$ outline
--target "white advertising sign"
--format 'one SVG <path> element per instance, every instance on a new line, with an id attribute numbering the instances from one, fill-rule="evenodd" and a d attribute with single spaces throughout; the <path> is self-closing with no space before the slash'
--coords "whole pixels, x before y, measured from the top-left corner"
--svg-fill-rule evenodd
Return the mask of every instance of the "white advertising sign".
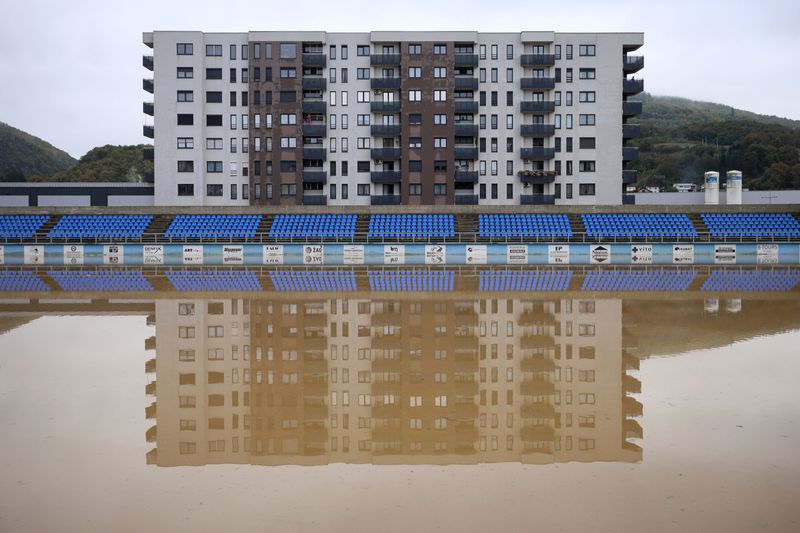
<path id="1" fill-rule="evenodd" d="M 527 245 L 507 245 L 507 264 L 528 264 L 528 249 Z"/>
<path id="2" fill-rule="evenodd" d="M 610 245 L 590 245 L 590 264 L 605 264 L 610 263 Z"/>
<path id="3" fill-rule="evenodd" d="M 757 264 L 777 264 L 779 260 L 779 246 L 776 244 L 757 244 Z"/>
<path id="4" fill-rule="evenodd" d="M 653 258 L 653 245 L 646 245 L 636 244 L 631 246 L 631 264 L 652 264 Z"/>
<path id="5" fill-rule="evenodd" d="M 123 250 L 122 246 L 116 245 L 104 245 L 103 250 L 103 263 L 106 265 L 115 265 L 123 263 Z"/>
<path id="6" fill-rule="evenodd" d="M 405 245 L 384 245 L 384 264 L 405 264 Z"/>
<path id="7" fill-rule="evenodd" d="M 144 245 L 143 248 L 143 264 L 152 265 L 159 265 L 164 264 L 164 249 L 163 245 Z"/>
<path id="8" fill-rule="evenodd" d="M 364 260 L 365 254 L 363 245 L 343 245 L 343 264 L 351 264 L 360 265 L 364 264 Z"/>
<path id="9" fill-rule="evenodd" d="M 717 244 L 715 247 L 715 252 L 714 256 L 715 264 L 736 264 L 736 244 Z"/>
<path id="10" fill-rule="evenodd" d="M 486 264 L 488 254 L 486 245 L 467 245 L 466 250 L 466 264 Z"/>
<path id="11" fill-rule="evenodd" d="M 183 248 L 183 264 L 203 264 L 203 247 L 198 245 L 185 245 Z"/>
<path id="12" fill-rule="evenodd" d="M 283 264 L 284 260 L 284 254 L 283 245 L 264 245 L 262 255 L 263 253 L 263 264 Z"/>
<path id="13" fill-rule="evenodd" d="M 0 245 L 0 264 L 4 264 L 4 246 L 2 245 Z"/>
<path id="14" fill-rule="evenodd" d="M 23 250 L 24 264 L 44 264 L 44 246 L 38 245 L 27 245 L 29 246 L 24 246 Z"/>
<path id="15" fill-rule="evenodd" d="M 222 256 L 223 264 L 227 265 L 231 264 L 236 265 L 240 265 L 244 263 L 244 249 L 242 245 L 223 245 Z"/>
<path id="16" fill-rule="evenodd" d="M 64 264 L 67 265 L 82 265 L 84 262 L 84 249 L 83 245 L 65 245 L 63 250 Z"/>
<path id="17" fill-rule="evenodd" d="M 694 245 L 688 244 L 673 244 L 673 264 L 694 264 Z"/>
<path id="18" fill-rule="evenodd" d="M 425 264 L 445 264 L 445 249 L 443 245 L 425 245 Z"/>
<path id="19" fill-rule="evenodd" d="M 309 244 L 303 246 L 303 263 L 307 265 L 323 265 L 323 245 L 313 245 Z"/>
<path id="20" fill-rule="evenodd" d="M 548 264 L 570 264 L 570 250 L 568 245 L 548 245 Z"/>

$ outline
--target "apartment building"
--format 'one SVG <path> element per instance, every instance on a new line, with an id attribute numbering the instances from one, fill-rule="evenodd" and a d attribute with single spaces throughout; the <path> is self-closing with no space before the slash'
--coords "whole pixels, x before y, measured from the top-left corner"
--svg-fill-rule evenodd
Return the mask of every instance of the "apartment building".
<path id="1" fill-rule="evenodd" d="M 142 83 L 154 100 L 144 103 L 144 136 L 154 139 L 154 148 L 144 155 L 154 160 L 155 205 L 483 205 L 590 204 L 615 205 L 633 201 L 622 190 L 635 180 L 635 171 L 624 168 L 639 155 L 627 142 L 639 135 L 639 125 L 631 123 L 641 111 L 641 103 L 627 100 L 644 89 L 642 80 L 631 77 L 644 66 L 643 57 L 628 55 L 643 45 L 642 33 L 588 33 L 372 32 L 366 33 L 276 32 L 220 33 L 158 31 L 143 33 L 143 42 L 154 51 L 142 61 L 153 74 Z"/>

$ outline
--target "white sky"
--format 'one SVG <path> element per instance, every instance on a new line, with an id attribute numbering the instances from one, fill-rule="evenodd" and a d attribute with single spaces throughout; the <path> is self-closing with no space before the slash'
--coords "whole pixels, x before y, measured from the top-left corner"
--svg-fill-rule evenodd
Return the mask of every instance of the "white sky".
<path id="1" fill-rule="evenodd" d="M 4 0 L 0 20 L 0 120 L 41 137 L 78 158 L 94 146 L 106 144 L 135 144 L 150 141 L 141 136 L 142 102 L 152 97 L 141 89 L 141 79 L 151 74 L 141 66 L 141 56 L 150 52 L 140 41 L 143 30 L 193 30 L 212 31 L 287 30 L 364 31 L 382 30 L 561 31 L 645 31 L 645 45 L 637 53 L 645 56 L 645 69 L 636 75 L 644 79 L 647 92 L 716 102 L 761 113 L 800 119 L 800 100 L 797 96 L 800 76 L 800 0 L 723 1 L 677 0 L 538 1 L 534 0 L 404 0 L 380 2 L 342 0 L 286 2 L 231 0 L 204 1 L 168 0 Z"/>

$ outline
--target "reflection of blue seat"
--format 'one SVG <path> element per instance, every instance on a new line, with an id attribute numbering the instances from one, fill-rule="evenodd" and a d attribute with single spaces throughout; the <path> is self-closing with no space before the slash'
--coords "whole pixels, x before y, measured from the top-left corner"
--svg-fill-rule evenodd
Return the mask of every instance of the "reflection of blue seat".
<path id="1" fill-rule="evenodd" d="M 479 272 L 479 291 L 529 291 L 533 292 L 542 291 L 564 291 L 568 288 L 572 274 L 570 270 L 544 270 L 540 271 L 522 270 L 491 270 Z"/>
<path id="2" fill-rule="evenodd" d="M 558 237 L 567 238 L 572 237 L 573 233 L 568 218 L 566 214 L 480 214 L 479 219 L 479 237 L 532 237 L 553 238 Z"/>
<path id="3" fill-rule="evenodd" d="M 31 238 L 49 218 L 49 216 L 43 215 L 5 215 L 0 217 L 0 238 Z"/>
<path id="4" fill-rule="evenodd" d="M 591 237 L 620 237 L 624 238 L 633 237 L 645 238 L 650 237 L 676 237 L 680 238 L 697 237 L 697 232 L 687 215 L 683 214 L 590 214 L 581 216 L 587 235 Z"/>
<path id="5" fill-rule="evenodd" d="M 152 220 L 152 215 L 64 215 L 50 231 L 47 236 L 51 238 L 133 238 L 140 238 Z"/>
<path id="6" fill-rule="evenodd" d="M 452 291 L 454 284 L 454 271 L 370 271 L 368 275 L 371 290 L 376 291 L 405 292 L 421 292 Z"/>
<path id="7" fill-rule="evenodd" d="M 207 272 L 187 271 L 168 271 L 166 276 L 175 289 L 181 291 L 261 291 L 262 287 L 255 273 L 247 271 L 211 271 Z"/>
<path id="8" fill-rule="evenodd" d="M 262 217 L 261 215 L 178 215 L 172 221 L 165 233 L 166 238 L 250 238 L 254 237 Z"/>
<path id="9" fill-rule="evenodd" d="M 269 236 L 276 238 L 344 238 L 353 237 L 355 230 L 357 215 L 333 214 L 331 215 L 276 215 L 270 228 Z"/>
<path id="10" fill-rule="evenodd" d="M 707 291 L 789 291 L 795 288 L 800 282 L 800 270 L 794 269 L 786 269 L 782 270 L 722 270 L 712 271 L 700 290 Z"/>
<path id="11" fill-rule="evenodd" d="M 353 271 L 323 271 L 313 270 L 311 271 L 276 271 L 270 272 L 270 278 L 276 290 L 282 292 L 316 292 L 332 292 L 355 291 L 358 287 Z"/>
<path id="12" fill-rule="evenodd" d="M 598 271 L 589 271 L 586 275 L 582 287 L 583 291 L 683 291 L 687 290 L 696 276 L 696 272 L 689 270 L 667 270 L 663 271 L 653 270 L 623 270 L 619 271 L 611 270 L 602 270 Z"/>
<path id="13" fill-rule="evenodd" d="M 712 236 L 719 237 L 800 237 L 800 223 L 789 213 L 772 214 L 768 213 L 715 213 L 713 214 L 702 214 L 701 217 L 708 228 Z"/>
<path id="14" fill-rule="evenodd" d="M 10 270 L 8 271 L 0 271 L 0 291 L 16 292 L 27 291 L 49 291 L 50 289 L 37 275 L 32 272 L 26 271 L 16 271 Z"/>
<path id="15" fill-rule="evenodd" d="M 114 270 L 112 271 L 84 271 L 51 271 L 47 273 L 64 291 L 152 291 L 153 288 L 140 271 Z"/>
<path id="16" fill-rule="evenodd" d="M 373 238 L 423 238 L 427 237 L 442 238 L 455 236 L 453 215 L 447 214 L 379 214 L 370 216 L 368 237 Z"/>

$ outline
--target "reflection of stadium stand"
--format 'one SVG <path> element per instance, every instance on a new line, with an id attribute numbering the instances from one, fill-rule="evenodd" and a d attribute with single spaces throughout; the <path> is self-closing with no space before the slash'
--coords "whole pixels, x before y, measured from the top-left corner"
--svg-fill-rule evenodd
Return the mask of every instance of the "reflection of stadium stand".
<path id="1" fill-rule="evenodd" d="M 409 291 L 416 292 L 447 291 L 452 291 L 454 283 L 454 271 L 394 271 L 388 270 L 386 271 L 370 271 L 368 275 L 370 288 L 372 291 L 405 292 Z"/>
<path id="2" fill-rule="evenodd" d="M 263 289 L 255 273 L 251 271 L 195 271 L 176 270 L 166 272 L 166 277 L 175 289 L 179 291 L 259 291 Z"/>
<path id="3" fill-rule="evenodd" d="M 31 291 L 49 291 L 50 289 L 35 273 L 28 271 L 4 270 L 0 270 L 0 291 L 16 292 Z"/>
<path id="4" fill-rule="evenodd" d="M 48 275 L 65 291 L 152 291 L 153 287 L 139 271 L 128 270 L 89 271 L 85 272 L 79 271 L 59 270 L 61 271 L 49 271 Z"/>
<path id="5" fill-rule="evenodd" d="M 800 282 L 800 270 L 792 269 L 788 270 L 730 270 L 712 271 L 700 290 L 707 291 L 788 291 L 794 289 Z"/>
<path id="6" fill-rule="evenodd" d="M 274 271 L 269 274 L 273 285 L 277 291 L 324 291 L 328 292 L 355 291 L 357 287 L 356 280 L 353 271 L 330 271 L 311 270 L 307 271 Z"/>
<path id="7" fill-rule="evenodd" d="M 571 270 L 545 270 L 541 271 L 521 270 L 489 270 L 479 272 L 479 290 L 484 291 L 564 291 L 568 288 L 572 274 Z"/>
<path id="8" fill-rule="evenodd" d="M 696 276 L 696 271 L 686 270 L 634 270 L 628 271 L 608 270 L 588 271 L 581 289 L 585 291 L 686 291 Z"/>

